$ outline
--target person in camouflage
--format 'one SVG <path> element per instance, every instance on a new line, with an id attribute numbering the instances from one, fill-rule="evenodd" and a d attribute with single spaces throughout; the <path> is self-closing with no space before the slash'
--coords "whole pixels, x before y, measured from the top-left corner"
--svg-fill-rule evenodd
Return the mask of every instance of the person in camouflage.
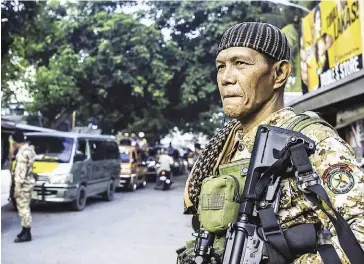
<path id="1" fill-rule="evenodd" d="M 205 148 L 194 166 L 186 183 L 184 198 L 185 214 L 196 214 L 199 201 L 199 196 L 203 179 L 216 173 L 219 165 L 250 158 L 258 126 L 262 124 L 283 127 L 297 116 L 293 109 L 284 107 L 283 98 L 284 86 L 291 72 L 290 57 L 290 52 L 285 35 L 277 28 L 269 24 L 252 22 L 234 25 L 225 32 L 219 46 L 216 62 L 217 70 L 217 81 L 225 114 L 233 119 L 215 134 Z M 364 174 L 358 165 L 352 148 L 342 139 L 338 135 L 334 129 L 323 122 L 311 122 L 300 132 L 314 140 L 317 146 L 315 154 L 310 157 L 310 161 L 321 177 L 321 183 L 328 195 L 334 207 L 348 222 L 362 248 L 364 244 Z M 317 245 L 328 244 L 333 245 L 342 263 L 350 263 L 345 253 L 340 246 L 336 232 L 328 218 L 324 213 L 305 198 L 302 192 L 298 189 L 294 178 L 286 178 L 281 182 L 282 195 L 278 215 L 278 221 L 284 230 L 297 224 L 310 223 L 318 224 L 321 231 L 330 230 L 330 237 L 321 236 L 323 232 L 318 232 Z M 324 262 L 318 252 L 303 255 L 294 261 L 295 264 L 319 264 Z M 188 247 L 186 251 L 193 252 Z"/>
<path id="2" fill-rule="evenodd" d="M 31 213 L 30 209 L 31 195 L 35 182 L 32 172 L 34 162 L 36 154 L 33 147 L 29 143 L 25 142 L 23 133 L 20 131 L 16 131 L 12 137 L 15 143 L 18 150 L 16 157 L 16 161 L 14 173 L 14 197 L 16 201 L 18 213 L 21 219 L 22 230 L 17 236 L 14 242 L 22 242 L 31 241 L 32 237 L 31 236 Z"/>

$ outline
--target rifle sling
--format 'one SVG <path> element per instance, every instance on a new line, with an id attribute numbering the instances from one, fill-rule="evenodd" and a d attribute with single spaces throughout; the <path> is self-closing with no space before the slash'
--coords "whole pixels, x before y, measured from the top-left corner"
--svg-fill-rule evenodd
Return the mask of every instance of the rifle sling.
<path id="1" fill-rule="evenodd" d="M 334 226 L 337 233 L 340 244 L 346 255 L 352 264 L 360 264 L 364 263 L 364 252 L 351 229 L 349 225 L 343 217 L 334 209 L 326 192 L 323 187 L 319 184 L 315 184 L 306 188 L 310 193 L 303 193 L 307 199 L 325 213 L 328 217 Z M 290 148 L 291 155 L 293 164 L 296 168 L 299 173 L 303 173 L 307 172 L 309 166 L 312 173 L 313 170 L 306 151 L 303 145 L 297 145 Z M 327 206 L 331 209 L 335 216 L 331 215 L 323 206 L 321 201 L 325 202 Z M 327 250 L 323 250 L 322 253 L 328 252 Z M 336 250 L 335 252 L 337 257 Z"/>
<path id="2" fill-rule="evenodd" d="M 326 244 L 319 246 L 318 249 L 317 249 L 320 255 L 322 260 L 323 260 L 324 264 L 342 264 L 342 263 L 339 258 L 336 251 L 332 245 L 328 244 Z"/>
<path id="3" fill-rule="evenodd" d="M 285 238 L 281 228 L 277 220 L 276 216 L 272 207 L 267 207 L 269 208 L 261 209 L 258 211 L 261 222 L 262 228 L 265 236 L 268 241 L 286 260 L 291 261 L 294 259 L 290 253 L 290 249 Z M 270 263 L 273 263 L 274 260 L 269 256 Z"/>

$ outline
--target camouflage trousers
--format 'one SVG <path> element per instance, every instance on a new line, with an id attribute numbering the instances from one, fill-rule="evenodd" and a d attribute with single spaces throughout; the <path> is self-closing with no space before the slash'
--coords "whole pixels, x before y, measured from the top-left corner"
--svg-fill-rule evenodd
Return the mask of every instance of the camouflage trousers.
<path id="1" fill-rule="evenodd" d="M 21 223 L 22 227 L 24 227 L 28 228 L 31 226 L 31 222 L 32 220 L 30 207 L 31 197 L 33 186 L 22 186 L 16 182 L 14 192 L 14 197 L 16 200 L 18 213 L 21 219 Z"/>

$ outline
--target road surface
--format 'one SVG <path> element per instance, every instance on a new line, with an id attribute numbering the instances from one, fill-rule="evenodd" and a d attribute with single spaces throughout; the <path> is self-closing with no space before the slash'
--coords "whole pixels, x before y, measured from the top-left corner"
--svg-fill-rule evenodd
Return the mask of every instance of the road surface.
<path id="1" fill-rule="evenodd" d="M 172 190 L 166 191 L 158 191 L 153 189 L 154 185 L 149 183 L 148 187 L 132 192 L 126 192 L 116 193 L 114 201 L 106 202 L 98 198 L 92 198 L 83 212 L 72 212 L 66 205 L 36 206 L 33 210 L 33 220 L 32 229 L 33 241 L 16 245 L 13 241 L 20 230 L 20 220 L 15 211 L 8 205 L 2 208 L 2 235 L 1 239 L 2 251 L 2 264 L 84 264 L 102 263 L 135 264 L 169 264 L 176 263 L 176 249 L 184 245 L 186 240 L 192 239 L 191 217 L 182 214 L 183 208 L 183 190 L 186 177 L 181 176 L 177 178 Z"/>

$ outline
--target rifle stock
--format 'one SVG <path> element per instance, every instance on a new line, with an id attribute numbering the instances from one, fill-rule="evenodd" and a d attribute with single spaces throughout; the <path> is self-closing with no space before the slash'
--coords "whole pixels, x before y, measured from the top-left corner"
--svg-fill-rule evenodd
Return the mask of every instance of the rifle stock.
<path id="1" fill-rule="evenodd" d="M 272 208 L 274 215 L 278 213 L 281 192 L 280 185 L 282 175 L 276 175 L 294 169 L 290 158 L 288 148 L 295 144 L 303 144 L 306 148 L 309 155 L 315 152 L 315 142 L 298 132 L 272 126 L 263 125 L 258 127 L 244 187 L 242 200 L 240 207 L 238 219 L 236 223 L 231 223 L 226 234 L 225 246 L 222 261 L 223 264 L 259 264 L 268 263 L 269 256 L 274 255 L 275 261 L 270 263 L 285 263 L 286 258 L 281 255 L 273 248 L 268 245 L 266 236 L 270 232 L 265 232 L 262 228 L 258 213 L 258 210 L 264 208 Z M 306 228 L 308 238 L 306 239 L 315 245 L 316 239 L 316 233 L 309 228 Z M 204 261 L 199 263 L 210 263 L 211 256 L 205 256 Z M 257 195 L 259 187 L 261 187 L 261 195 Z M 278 230 L 283 235 L 285 235 L 284 231 Z M 206 248 L 213 246 L 205 244 Z M 207 237 L 207 233 L 203 236 Z"/>
<path id="2" fill-rule="evenodd" d="M 260 200 L 256 195 L 256 187 L 259 180 L 268 169 L 280 159 L 279 152 L 285 149 L 291 142 L 301 142 L 312 148 L 312 154 L 316 144 L 309 138 L 298 132 L 271 126 L 259 126 L 255 140 L 243 193 L 242 202 L 240 208 L 239 217 L 237 223 L 230 226 L 227 237 L 223 264 L 256 264 L 265 263 L 268 259 L 267 249 L 263 248 L 266 240 L 262 231 L 259 226 L 260 222 L 257 216 L 257 207 L 262 206 L 263 207 L 272 206 L 276 215 L 278 211 L 280 198 L 280 177 L 277 177 L 276 181 L 269 185 L 265 198 L 267 199 Z M 282 169 L 289 170 L 290 164 Z"/>

